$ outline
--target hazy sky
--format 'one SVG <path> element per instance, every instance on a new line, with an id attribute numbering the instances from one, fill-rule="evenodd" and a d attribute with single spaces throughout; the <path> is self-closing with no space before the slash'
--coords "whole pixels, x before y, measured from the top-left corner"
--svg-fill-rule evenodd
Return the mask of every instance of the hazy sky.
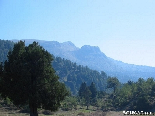
<path id="1" fill-rule="evenodd" d="M 0 0 L 0 39 L 8 40 L 15 39 L 35 39 L 55 41 L 61 42 L 70 41 L 74 43 L 78 48 L 84 45 L 99 46 L 102 52 L 104 52 L 108 57 L 128 63 L 142 65 L 155 66 L 155 0 Z"/>

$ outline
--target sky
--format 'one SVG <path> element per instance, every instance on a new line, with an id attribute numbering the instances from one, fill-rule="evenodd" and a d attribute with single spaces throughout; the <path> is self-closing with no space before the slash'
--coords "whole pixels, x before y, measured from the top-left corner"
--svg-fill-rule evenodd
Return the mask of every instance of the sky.
<path id="1" fill-rule="evenodd" d="M 119 60 L 131 64 L 152 66 L 155 67 L 155 4 L 155 0 L 0 0 L 0 39 L 6 40 L 19 39 L 37 39 L 42 40 L 63 42 L 70 41 L 80 48 L 84 45 L 98 46 L 102 52 L 106 54 L 106 56 L 110 57 L 116 60 Z"/>

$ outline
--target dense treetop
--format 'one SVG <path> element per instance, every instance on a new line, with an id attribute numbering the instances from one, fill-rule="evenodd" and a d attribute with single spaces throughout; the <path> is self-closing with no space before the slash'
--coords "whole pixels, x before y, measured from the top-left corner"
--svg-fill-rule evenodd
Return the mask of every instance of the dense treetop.
<path id="1" fill-rule="evenodd" d="M 2 97 L 6 98 L 7 97 L 11 99 L 15 105 L 19 105 L 23 106 L 24 105 L 29 104 L 30 112 L 30 116 L 38 116 L 37 113 L 37 108 L 41 107 L 45 109 L 53 111 L 57 110 L 60 105 L 60 102 L 64 99 L 67 94 L 68 96 L 68 92 L 64 84 L 59 82 L 58 80 L 59 78 L 55 73 L 54 69 L 53 69 L 51 64 L 53 59 L 51 54 L 41 47 L 38 43 L 34 42 L 28 46 L 27 45 L 26 47 L 24 42 L 20 41 L 14 45 L 13 51 L 9 51 L 8 55 L 8 59 L 4 62 L 4 66 L 0 64 L 0 92 L 2 96 Z"/>

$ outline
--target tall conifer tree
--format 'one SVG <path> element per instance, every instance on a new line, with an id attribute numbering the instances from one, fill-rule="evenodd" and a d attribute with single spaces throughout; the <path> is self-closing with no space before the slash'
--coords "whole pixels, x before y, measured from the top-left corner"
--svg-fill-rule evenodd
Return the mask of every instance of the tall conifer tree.
<path id="1" fill-rule="evenodd" d="M 64 84 L 63 84 L 58 81 L 59 77 L 56 75 L 54 70 L 51 65 L 52 59 L 53 61 L 52 55 L 35 42 L 34 42 L 28 46 L 25 46 L 25 42 L 21 41 L 14 45 L 13 51 L 8 52 L 8 59 L 4 64 L 4 69 L 1 65 L 1 69 L 3 73 L 0 73 L 0 92 L 3 97 L 7 97 L 11 99 L 15 105 L 24 105 L 29 104 L 30 112 L 30 116 L 38 116 L 37 109 L 37 108 L 41 107 L 45 109 L 53 111 L 57 110 L 60 105 L 60 102 L 64 99 L 67 94 L 68 96 L 68 92 Z"/>

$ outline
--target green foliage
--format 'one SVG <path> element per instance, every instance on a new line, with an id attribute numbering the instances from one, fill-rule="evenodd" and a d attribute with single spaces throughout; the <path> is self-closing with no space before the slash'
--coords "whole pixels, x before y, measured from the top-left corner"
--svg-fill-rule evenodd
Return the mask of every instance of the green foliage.
<path id="1" fill-rule="evenodd" d="M 153 78 L 149 78 L 145 81 L 144 79 L 140 78 L 139 78 L 137 82 L 129 82 L 123 85 L 121 89 L 120 89 L 115 93 L 116 97 L 113 100 L 113 106 L 116 108 L 123 109 L 124 111 L 124 107 L 126 110 L 131 110 L 146 111 L 154 107 L 155 103 L 155 94 L 154 92 L 155 82 Z"/>
<path id="2" fill-rule="evenodd" d="M 86 67 L 79 65 L 75 64 L 77 63 L 72 63 L 71 61 L 63 59 L 59 57 L 55 57 L 57 58 L 54 58 L 54 60 L 52 64 L 55 70 L 56 70 L 56 74 L 60 77 L 60 81 L 63 82 L 70 88 L 73 95 L 77 95 L 78 93 L 78 91 L 80 87 L 81 83 L 86 82 L 87 85 L 89 85 L 93 82 L 95 83 L 97 90 L 102 90 L 102 91 L 106 89 L 106 86 L 107 76 L 105 72 L 101 71 L 101 73 L 100 73 L 97 71 L 89 69 L 86 65 Z"/>
<path id="3" fill-rule="evenodd" d="M 85 66 L 77 65 L 77 64 L 63 58 L 57 57 L 53 58 L 55 57 L 53 56 L 52 66 L 55 70 L 57 75 L 60 77 L 59 80 L 60 81 L 64 83 L 65 83 L 66 86 L 70 88 L 71 92 L 73 95 L 77 95 L 78 93 L 78 91 L 82 82 L 86 82 L 86 84 L 90 85 L 92 81 L 93 82 L 94 82 L 96 86 L 97 90 L 98 90 L 102 91 L 106 89 L 106 84 L 107 76 L 105 72 L 101 71 L 101 73 L 97 72 L 99 71 L 89 69 L 87 66 Z M 8 51 L 13 49 L 13 47 L 14 43 L 10 41 L 4 40 L 0 40 L 0 54 L 4 54 L 2 55 L 0 55 L 0 62 L 3 62 L 8 59 L 7 58 Z"/>
<path id="4" fill-rule="evenodd" d="M 79 94 L 80 99 L 84 99 L 85 105 L 87 106 L 87 110 L 89 105 L 90 105 L 91 97 L 92 94 L 89 88 L 89 86 L 88 88 L 85 82 L 83 83 L 82 83 L 80 87 Z"/>
<path id="5" fill-rule="evenodd" d="M 8 105 L 12 102 L 16 105 L 22 106 L 28 108 L 32 108 L 32 106 L 49 110 L 57 110 L 61 103 L 63 110 L 67 110 L 76 109 L 77 104 L 77 98 L 69 96 L 62 102 L 61 102 L 65 97 L 69 93 L 65 86 L 66 84 L 70 90 L 71 90 L 73 96 L 79 94 L 79 101 L 78 101 L 81 106 L 87 106 L 92 105 L 102 109 L 103 110 L 139 110 L 149 110 L 155 106 L 155 82 L 153 78 L 149 78 L 145 81 L 143 78 L 139 78 L 137 82 L 128 81 L 127 83 L 121 84 L 116 77 L 110 77 L 107 79 L 106 73 L 102 71 L 99 74 L 99 72 L 77 64 L 63 58 L 51 56 L 51 55 L 35 42 L 26 47 L 24 42 L 20 41 L 14 45 L 14 43 L 9 41 L 0 40 L 0 61 L 4 63 L 0 63 L 0 88 L 1 96 L 5 98 L 4 102 Z M 106 87 L 114 90 L 111 94 L 105 93 Z M 52 63 L 53 69 L 51 66 Z M 65 83 L 63 84 L 59 82 Z M 54 68 L 56 71 L 55 73 Z"/>
<path id="6" fill-rule="evenodd" d="M 104 91 L 97 91 L 97 98 L 103 98 L 107 93 Z"/>
<path id="7" fill-rule="evenodd" d="M 106 99 L 108 100 L 103 100 L 103 102 L 101 103 L 103 103 L 101 107 L 102 110 L 104 111 L 113 110 L 113 103 L 112 99 Z"/>
<path id="8" fill-rule="evenodd" d="M 87 86 L 85 82 L 81 84 L 79 91 L 79 97 L 82 98 L 84 97 L 86 88 Z"/>
<path id="9" fill-rule="evenodd" d="M 57 110 L 60 105 L 60 102 L 64 99 L 67 94 L 68 96 L 68 92 L 64 84 L 59 82 L 58 80 L 59 78 L 55 73 L 54 69 L 52 68 L 51 63 L 53 59 L 50 53 L 44 50 L 38 43 L 34 42 L 28 46 L 27 45 L 26 47 L 24 42 L 20 41 L 14 45 L 13 51 L 8 52 L 8 60 L 4 62 L 4 67 L 0 68 L 2 70 L 0 76 L 0 92 L 2 96 L 3 97 L 7 97 L 12 100 L 15 105 L 24 105 L 29 104 L 30 112 L 34 113 L 34 115 L 37 111 L 37 108 L 41 107 L 45 109 L 54 111 Z"/>
<path id="10" fill-rule="evenodd" d="M 91 95 L 91 99 L 95 99 L 97 96 L 97 90 L 95 86 L 95 82 L 94 84 L 93 81 L 89 87 L 89 89 L 92 94 Z"/>
<path id="11" fill-rule="evenodd" d="M 91 97 L 90 95 L 91 102 L 90 100 L 91 105 L 96 106 L 97 102 L 97 90 L 95 86 L 95 82 L 94 84 L 93 81 L 89 87 L 90 93 L 91 91 Z"/>
<path id="12" fill-rule="evenodd" d="M 73 96 L 70 96 L 66 97 L 64 101 L 63 100 L 61 107 L 62 105 L 61 109 L 66 111 L 74 109 L 77 109 L 77 98 Z"/>
<path id="13" fill-rule="evenodd" d="M 85 82 L 83 83 L 82 83 L 79 90 L 79 94 L 80 102 L 83 101 L 87 107 L 88 110 L 88 106 L 91 105 L 96 106 L 97 104 L 97 90 L 94 83 L 92 82 L 90 86 L 87 86 Z"/>
<path id="14" fill-rule="evenodd" d="M 8 105 L 12 104 L 11 103 L 11 101 L 8 97 L 5 99 L 5 103 Z"/>
<path id="15" fill-rule="evenodd" d="M 89 105 L 90 105 L 91 99 L 91 94 L 92 94 L 88 87 L 86 87 L 84 91 L 85 93 L 83 97 L 84 97 L 86 106 L 87 106 L 87 110 Z"/>
<path id="16" fill-rule="evenodd" d="M 79 105 L 83 107 L 84 105 L 85 107 L 85 99 L 83 97 L 78 99 Z"/>
<path id="17" fill-rule="evenodd" d="M 113 88 L 114 89 L 114 93 L 115 93 L 117 88 L 120 83 L 118 79 L 115 77 L 108 77 L 107 82 L 107 88 Z"/>

